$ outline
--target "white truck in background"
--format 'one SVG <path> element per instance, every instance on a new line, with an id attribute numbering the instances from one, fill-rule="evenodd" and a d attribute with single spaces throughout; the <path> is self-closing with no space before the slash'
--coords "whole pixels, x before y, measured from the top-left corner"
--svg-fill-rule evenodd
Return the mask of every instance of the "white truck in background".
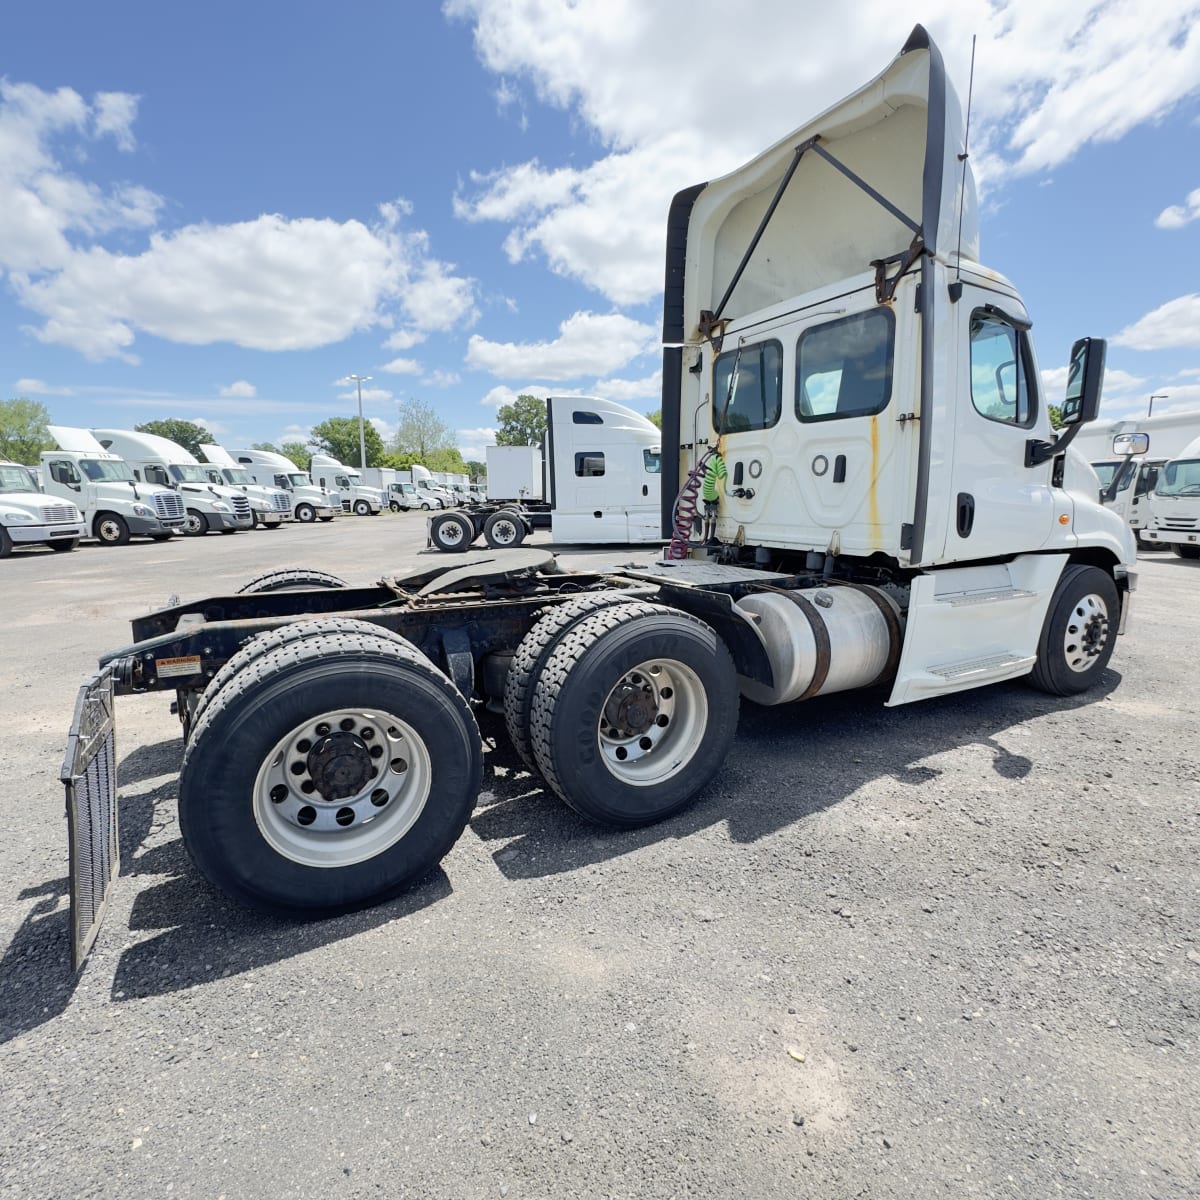
<path id="1" fill-rule="evenodd" d="M 486 492 L 489 502 L 499 503 L 512 502 L 519 503 L 543 501 L 546 497 L 543 448 L 539 446 L 488 446 L 484 449 L 487 468 Z"/>
<path id="2" fill-rule="evenodd" d="M 104 448 L 91 432 L 83 429 L 52 425 L 47 429 L 60 448 L 40 454 L 45 493 L 74 503 L 82 512 L 87 533 L 105 545 L 124 545 L 134 536 L 145 536 L 154 541 L 165 541 L 183 531 L 186 515 L 184 500 L 175 489 L 139 481 L 131 468 L 119 455 Z"/>
<path id="3" fill-rule="evenodd" d="M 430 471 L 421 464 L 412 464 L 409 469 L 396 471 L 396 482 L 402 484 L 411 484 L 416 501 L 415 507 L 425 510 L 434 510 L 454 507 L 455 499 L 447 490 L 436 483 Z"/>
<path id="4" fill-rule="evenodd" d="M 135 478 L 177 490 L 183 498 L 186 510 L 184 529 L 185 536 L 201 536 L 211 532 L 230 534 L 254 528 L 254 521 L 250 501 L 242 491 L 210 482 L 204 466 L 184 448 L 164 437 L 138 431 L 111 429 L 92 429 L 92 433 L 104 448 L 121 456 L 133 470 Z"/>
<path id="5" fill-rule="evenodd" d="M 352 512 L 358 516 L 378 515 L 386 502 L 382 491 L 364 483 L 362 475 L 357 468 L 348 467 L 330 456 L 322 454 L 313 454 L 310 460 L 309 473 L 317 485 L 340 493 L 343 512 Z"/>
<path id="6" fill-rule="evenodd" d="M 1187 559 L 1200 559 L 1200 437 L 1160 468 L 1155 490 L 1149 495 L 1154 524 L 1144 533 L 1150 544 L 1170 547 L 1177 556 Z"/>
<path id="7" fill-rule="evenodd" d="M 299 523 L 310 523 L 316 520 L 328 522 L 343 510 L 340 493 L 323 488 L 314 484 L 308 473 L 302 471 L 287 457 L 277 452 L 248 449 L 230 449 L 229 453 L 256 484 L 278 488 L 291 494 L 293 516 Z"/>
<path id="8" fill-rule="evenodd" d="M 39 490 L 29 468 L 0 458 L 0 558 L 8 558 L 16 547 L 44 544 L 57 552 L 73 551 L 86 532 L 82 514 L 75 504 L 45 495 Z"/>
<path id="9" fill-rule="evenodd" d="M 205 473 L 211 483 L 239 490 L 248 497 L 256 526 L 267 529 L 278 529 L 284 521 L 292 521 L 292 504 L 290 494 L 281 488 L 256 484 L 244 467 L 239 466 L 226 449 L 214 444 L 202 444 L 200 448 L 205 460 Z"/>
<path id="10" fill-rule="evenodd" d="M 187 744 L 177 794 L 181 835 L 198 873 L 239 902 L 266 911 L 312 917 L 387 900 L 434 868 L 469 824 L 485 769 L 477 712 L 502 710 L 511 748 L 545 788 L 591 821 L 625 830 L 675 816 L 700 796 L 727 763 L 739 721 L 755 724 L 759 707 L 886 685 L 891 707 L 1023 677 L 1044 693 L 1065 698 L 1119 682 L 1106 672 L 1138 581 L 1133 533 L 1098 501 L 1096 473 L 1069 443 L 1099 409 L 1106 344 L 1084 337 L 1071 347 L 1061 435 L 1052 432 L 1025 306 L 1014 284 L 979 261 L 977 209 L 961 109 L 936 46 L 919 25 L 882 74 L 727 176 L 678 191 L 669 209 L 663 319 L 662 526 L 672 541 L 662 560 L 573 572 L 536 549 L 447 559 L 363 588 L 315 577 L 306 591 L 279 590 L 275 572 L 227 595 L 203 597 L 133 619 L 131 643 L 108 652 L 79 696 L 63 772 L 71 831 L 111 830 L 102 855 L 71 857 L 78 962 L 118 867 L 116 772 L 99 770 L 115 746 L 114 696 L 161 691 L 173 698 Z M 979 720 L 947 704 L 940 715 L 970 737 Z M 1003 694 L 980 705 L 1003 716 Z"/>

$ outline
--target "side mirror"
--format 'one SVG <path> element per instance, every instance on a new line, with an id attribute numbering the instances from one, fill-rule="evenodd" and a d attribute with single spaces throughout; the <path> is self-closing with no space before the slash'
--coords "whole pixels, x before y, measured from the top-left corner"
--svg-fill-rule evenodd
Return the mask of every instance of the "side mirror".
<path id="1" fill-rule="evenodd" d="M 1064 427 L 1092 421 L 1098 414 L 1101 396 L 1106 356 L 1106 343 L 1104 339 L 1094 338 L 1083 338 L 1074 343 L 1071 354 L 1066 394 L 1061 410 L 1061 415 Z"/>
<path id="2" fill-rule="evenodd" d="M 1150 444 L 1149 434 L 1143 433 L 1133 433 L 1131 434 L 1121 434 L 1114 437 L 1113 442 L 1113 454 L 1121 456 L 1136 456 L 1148 453 Z"/>

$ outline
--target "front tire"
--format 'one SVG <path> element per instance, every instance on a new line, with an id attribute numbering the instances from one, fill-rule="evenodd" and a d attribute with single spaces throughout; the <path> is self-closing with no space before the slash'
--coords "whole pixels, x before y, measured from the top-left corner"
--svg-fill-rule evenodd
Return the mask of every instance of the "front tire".
<path id="1" fill-rule="evenodd" d="M 182 837 L 197 867 L 213 884 L 248 906 L 277 913 L 330 914 L 385 901 L 434 867 L 458 839 L 474 806 L 482 771 L 481 741 L 470 707 L 446 677 L 415 650 L 363 633 L 320 637 L 275 650 L 228 682 L 197 721 L 182 768 L 178 810 Z"/>
<path id="2" fill-rule="evenodd" d="M 300 522 L 305 524 L 312 523 L 316 518 L 316 510 L 311 504 L 303 503 L 296 506 L 294 512 L 295 519 Z"/>
<path id="3" fill-rule="evenodd" d="M 128 525 L 119 514 L 111 513 L 102 513 L 97 516 L 95 524 L 95 535 L 101 544 L 111 546 L 128 544 L 130 537 Z"/>
<path id="4" fill-rule="evenodd" d="M 366 500 L 359 500 L 354 503 L 353 509 L 354 513 L 359 516 L 366 516 L 371 515 L 371 506 Z"/>
<path id="5" fill-rule="evenodd" d="M 285 568 L 271 571 L 255 577 L 239 588 L 237 594 L 265 593 L 283 591 L 290 591 L 317 588 L 345 588 L 350 585 L 342 578 L 326 572 L 310 568 Z"/>
<path id="6" fill-rule="evenodd" d="M 1028 679 L 1034 687 L 1049 694 L 1064 696 L 1085 692 L 1096 684 L 1111 658 L 1120 620 L 1120 598 L 1113 578 L 1099 568 L 1073 564 L 1064 570 L 1050 606 L 1039 642 L 1037 661 Z"/>
<path id="7" fill-rule="evenodd" d="M 660 820 L 684 808 L 721 768 L 736 732 L 739 698 L 736 670 L 726 646 L 709 626 L 688 614 L 670 610 L 646 613 L 642 604 L 617 605 L 576 623 L 561 637 L 539 675 L 531 708 L 530 729 L 537 766 L 554 791 L 575 810 L 599 823 L 627 829 Z"/>
<path id="8" fill-rule="evenodd" d="M 487 518 L 483 530 L 488 546 L 494 548 L 506 548 L 520 545 L 524 540 L 526 533 L 524 521 L 510 510 L 500 510 Z"/>
<path id="9" fill-rule="evenodd" d="M 13 543 L 11 538 L 6 529 L 0 526 L 0 559 L 6 559 L 10 557 L 13 551 Z"/>
<path id="10" fill-rule="evenodd" d="M 48 543 L 53 551 L 61 553 L 73 551 L 78 547 L 80 539 L 76 538 L 54 541 Z M 0 537 L 0 557 L 4 557 L 3 548 L 3 539 Z"/>
<path id="11" fill-rule="evenodd" d="M 187 509 L 184 525 L 184 535 L 190 537 L 206 535 L 209 528 L 205 516 L 196 509 Z"/>
<path id="12" fill-rule="evenodd" d="M 1190 560 L 1200 559 L 1200 545 L 1173 543 L 1172 550 L 1177 557 Z"/>

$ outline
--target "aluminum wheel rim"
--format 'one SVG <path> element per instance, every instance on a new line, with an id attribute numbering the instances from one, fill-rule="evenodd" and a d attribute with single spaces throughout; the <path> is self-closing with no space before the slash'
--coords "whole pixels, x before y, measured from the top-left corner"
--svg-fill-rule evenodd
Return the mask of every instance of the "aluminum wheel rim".
<path id="1" fill-rule="evenodd" d="M 120 532 L 120 528 L 116 521 L 108 519 L 101 522 L 99 528 L 99 536 L 101 541 L 115 541 L 119 536 Z"/>
<path id="2" fill-rule="evenodd" d="M 1107 604 L 1101 596 L 1093 593 L 1084 596 L 1076 603 L 1067 622 L 1064 638 L 1064 656 L 1069 669 L 1080 674 L 1092 668 L 1108 642 L 1109 626 L 1109 616 Z"/>
<path id="3" fill-rule="evenodd" d="M 467 535 L 457 519 L 444 521 L 439 526 L 439 537 L 448 546 L 457 546 L 461 544 Z"/>
<path id="4" fill-rule="evenodd" d="M 687 767 L 701 746 L 707 725 L 709 708 L 703 683 L 693 669 L 677 660 L 654 659 L 642 663 L 625 674 L 611 690 L 602 707 L 597 732 L 599 748 L 610 773 L 624 783 L 640 788 L 663 783 Z"/>
<path id="5" fill-rule="evenodd" d="M 197 534 L 203 532 L 205 525 L 204 518 L 189 511 L 185 515 L 185 531 L 190 534 Z"/>
<path id="6" fill-rule="evenodd" d="M 316 714 L 281 737 L 267 756 L 256 778 L 253 795 L 254 817 L 264 839 L 280 855 L 301 865 L 328 869 L 346 867 L 375 857 L 405 837 L 420 815 L 428 799 L 432 778 L 431 759 L 422 737 L 407 723 L 381 710 L 349 709 Z"/>

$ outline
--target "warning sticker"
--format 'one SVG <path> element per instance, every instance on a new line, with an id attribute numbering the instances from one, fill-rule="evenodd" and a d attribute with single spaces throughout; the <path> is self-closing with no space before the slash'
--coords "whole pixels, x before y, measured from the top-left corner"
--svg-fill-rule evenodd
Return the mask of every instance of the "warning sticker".
<path id="1" fill-rule="evenodd" d="M 201 669 L 201 659 L 200 655 L 181 657 L 155 659 L 156 672 L 159 678 L 182 676 L 200 673 Z"/>

